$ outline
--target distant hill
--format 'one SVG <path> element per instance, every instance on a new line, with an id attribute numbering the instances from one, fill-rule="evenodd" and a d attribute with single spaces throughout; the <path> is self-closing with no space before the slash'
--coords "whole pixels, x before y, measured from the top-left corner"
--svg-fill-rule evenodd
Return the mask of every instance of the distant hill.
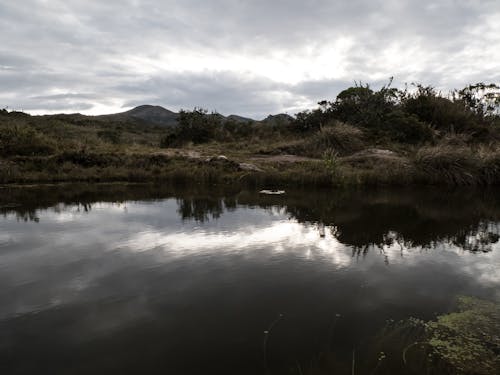
<path id="1" fill-rule="evenodd" d="M 73 123 L 80 123 L 94 120 L 114 122 L 125 122 L 133 124 L 150 125 L 164 127 L 174 127 L 178 125 L 179 113 L 168 110 L 161 106 L 147 105 L 141 105 L 127 111 L 111 114 L 93 116 L 91 115 L 85 115 L 78 113 L 72 113 L 68 114 L 64 113 L 48 115 L 42 115 L 38 117 L 55 118 L 65 121 L 69 121 Z M 244 124 L 256 122 L 275 124 L 280 124 L 287 123 L 293 119 L 290 115 L 284 114 L 271 115 L 261 121 L 257 121 L 251 118 L 232 114 L 228 116 L 224 116 L 221 114 L 216 114 L 222 122 L 227 121 L 231 121 Z M 10 113 L 11 116 L 31 116 L 21 112 L 8 112 L 4 110 L 5 113 Z"/>
<path id="2" fill-rule="evenodd" d="M 244 117 L 237 115 L 236 115 L 233 114 L 226 117 L 227 120 L 231 120 L 237 122 L 253 122 L 256 121 L 250 118 Z"/>
<path id="3" fill-rule="evenodd" d="M 112 120 L 125 120 L 129 119 L 138 120 L 145 123 L 153 125 L 166 126 L 168 127 L 177 125 L 178 117 L 179 117 L 178 113 L 168 110 L 160 106 L 142 105 L 125 112 L 115 114 L 96 116 L 98 118 Z"/>
<path id="4" fill-rule="evenodd" d="M 179 114 L 175 112 L 166 109 L 160 106 L 142 105 L 128 111 L 114 114 L 95 116 L 95 118 L 115 121 L 134 120 L 147 124 L 170 127 L 178 125 Z M 242 123 L 252 122 L 256 121 L 252 119 L 234 114 L 226 117 L 222 115 L 219 115 L 222 120 L 224 119 Z"/>

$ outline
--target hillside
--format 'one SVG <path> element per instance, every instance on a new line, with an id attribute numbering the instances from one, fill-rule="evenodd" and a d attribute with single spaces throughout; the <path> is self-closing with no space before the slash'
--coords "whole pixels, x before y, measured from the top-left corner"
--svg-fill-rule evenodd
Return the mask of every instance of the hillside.
<path id="1" fill-rule="evenodd" d="M 93 118 L 98 119 L 112 121 L 138 121 L 144 124 L 161 126 L 166 127 L 172 127 L 177 126 L 180 114 L 164 108 L 160 106 L 146 105 L 141 105 L 128 111 L 114 114 L 95 116 Z M 237 123 L 245 123 L 254 122 L 255 120 L 245 117 L 233 114 L 226 117 L 220 114 L 217 114 L 221 121 L 231 121 Z M 86 116 L 90 118 L 94 116 Z"/>
<path id="2" fill-rule="evenodd" d="M 226 119 L 232 121 L 237 122 L 241 122 L 245 123 L 249 122 L 253 122 L 256 120 L 253 120 L 253 119 L 241 116 L 232 114 L 232 115 L 227 116 Z"/>
<path id="3" fill-rule="evenodd" d="M 178 113 L 166 109 L 160 106 L 142 105 L 125 112 L 107 115 L 97 116 L 95 118 L 115 121 L 138 120 L 144 123 L 152 125 L 164 126 L 168 127 L 177 125 Z"/>

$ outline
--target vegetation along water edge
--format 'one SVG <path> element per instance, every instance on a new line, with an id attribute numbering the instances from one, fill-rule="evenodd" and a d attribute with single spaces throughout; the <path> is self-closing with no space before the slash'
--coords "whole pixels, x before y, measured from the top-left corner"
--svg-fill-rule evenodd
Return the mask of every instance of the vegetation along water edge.
<path id="1" fill-rule="evenodd" d="M 324 186 L 377 185 L 496 185 L 500 183 L 500 87 L 495 84 L 478 83 L 444 94 L 431 87 L 417 84 L 402 89 L 392 88 L 390 82 L 376 91 L 368 85 L 358 84 L 343 91 L 332 101 L 321 101 L 316 109 L 301 112 L 293 116 L 279 114 L 257 121 L 237 116 L 223 116 L 200 108 L 174 113 L 161 107 L 142 106 L 120 114 L 101 116 L 88 116 L 77 114 L 34 116 L 21 112 L 0 110 L 0 184 L 79 181 L 92 182 L 118 181 L 139 182 L 153 181 L 194 182 L 217 184 L 237 183 L 253 186 Z"/>

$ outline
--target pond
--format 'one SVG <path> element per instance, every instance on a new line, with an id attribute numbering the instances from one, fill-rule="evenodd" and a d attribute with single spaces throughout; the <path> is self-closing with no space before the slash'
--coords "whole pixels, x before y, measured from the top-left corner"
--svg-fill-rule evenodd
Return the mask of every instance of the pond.
<path id="1" fill-rule="evenodd" d="M 381 345 L 373 341 L 389 323 L 412 317 L 426 321 L 453 310 L 458 296 L 465 295 L 493 301 L 500 301 L 500 197 L 493 191 L 452 191 L 432 189 L 371 189 L 348 191 L 320 191 L 292 190 L 278 196 L 265 196 L 256 191 L 225 187 L 179 187 L 144 185 L 67 185 L 0 188 L 0 374 L 292 374 L 321 373 L 350 374 L 415 373 L 398 355 L 388 355 L 383 366 L 376 367 Z"/>

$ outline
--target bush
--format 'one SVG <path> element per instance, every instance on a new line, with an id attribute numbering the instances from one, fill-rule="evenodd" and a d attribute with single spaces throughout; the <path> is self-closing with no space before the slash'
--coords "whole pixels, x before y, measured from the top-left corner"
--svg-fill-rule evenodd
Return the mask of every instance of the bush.
<path id="1" fill-rule="evenodd" d="M 68 151 L 60 154 L 55 157 L 55 161 L 59 164 L 63 164 L 69 162 L 75 165 L 86 167 L 94 167 L 96 166 L 101 167 L 105 166 L 114 165 L 119 166 L 125 163 L 119 155 L 112 154 L 96 153 L 92 153 L 81 151 Z"/>
<path id="2" fill-rule="evenodd" d="M 102 130 L 97 133 L 98 137 L 100 138 L 106 142 L 114 144 L 119 144 L 121 140 L 121 133 L 116 130 Z"/>
<path id="3" fill-rule="evenodd" d="M 177 132 L 169 132 L 160 139 L 159 146 L 162 148 L 176 147 L 180 147 L 186 142 L 180 138 Z"/>
<path id="4" fill-rule="evenodd" d="M 480 155 L 482 163 L 481 170 L 482 177 L 485 184 L 489 184 L 491 185 L 500 183 L 500 148 L 497 147 L 496 149 L 484 149 L 480 150 Z"/>
<path id="5" fill-rule="evenodd" d="M 399 90 L 390 87 L 392 78 L 388 85 L 383 86 L 379 91 L 374 91 L 367 85 L 358 85 L 349 88 L 341 92 L 337 97 L 335 102 L 330 104 L 330 110 L 336 118 L 342 121 L 367 128 L 379 128 L 385 121 L 386 116 L 392 112 L 396 107 Z"/>
<path id="6" fill-rule="evenodd" d="M 416 154 L 414 162 L 417 168 L 429 177 L 431 181 L 442 181 L 444 180 L 453 185 L 473 185 L 482 183 L 480 173 L 482 164 L 477 154 L 473 152 L 470 148 L 439 145 L 434 147 L 422 147 Z"/>
<path id="7" fill-rule="evenodd" d="M 365 144 L 363 140 L 363 132 L 358 128 L 339 122 L 333 122 L 327 126 L 323 127 L 316 133 L 315 133 L 307 143 L 306 147 L 317 155 L 321 155 L 326 150 L 332 149 L 342 155 L 349 154 L 360 150 L 364 148 Z"/>
<path id="8" fill-rule="evenodd" d="M 324 125 L 334 117 L 327 111 L 323 108 L 319 108 L 314 110 L 308 110 L 297 113 L 295 118 L 289 125 L 292 131 L 304 132 L 317 131 Z M 323 102 L 319 104 L 324 104 L 327 102 Z"/>
<path id="9" fill-rule="evenodd" d="M 205 143 L 214 139 L 217 131 L 221 130 L 223 117 L 219 114 L 215 113 L 208 114 L 206 110 L 200 108 L 196 108 L 192 111 L 187 111 L 181 110 L 179 114 L 178 126 L 171 130 L 166 136 L 161 139 L 160 143 L 161 147 L 179 147 L 186 143 L 191 142 L 195 144 Z"/>
<path id="10" fill-rule="evenodd" d="M 418 120 L 416 116 L 407 114 L 400 110 L 396 110 L 387 115 L 384 121 L 383 128 L 391 140 L 403 143 L 416 144 L 432 140 L 433 136 L 433 131 L 428 125 Z"/>
<path id="11" fill-rule="evenodd" d="M 460 132 L 472 129 L 478 126 L 477 118 L 473 112 L 466 109 L 462 104 L 443 97 L 438 94 L 431 86 L 425 87 L 418 85 L 416 93 L 407 96 L 403 101 L 403 110 L 408 113 L 416 116 L 421 121 L 429 124 L 440 130 L 447 132 Z"/>
<path id="12" fill-rule="evenodd" d="M 29 126 L 19 126 L 5 126 L 0 128 L 0 156 L 12 156 L 17 155 L 22 156 L 45 155 L 52 154 L 55 150 L 55 143 Z"/>

